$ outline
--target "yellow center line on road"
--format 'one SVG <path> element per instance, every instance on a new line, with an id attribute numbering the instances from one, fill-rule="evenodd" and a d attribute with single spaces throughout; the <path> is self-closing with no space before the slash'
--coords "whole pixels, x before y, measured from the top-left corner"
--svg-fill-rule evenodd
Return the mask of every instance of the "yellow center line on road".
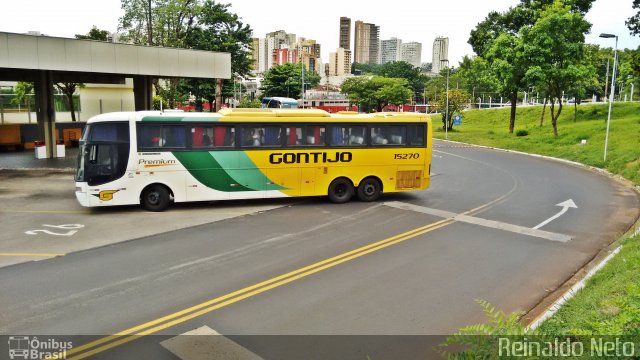
<path id="1" fill-rule="evenodd" d="M 132 341 L 143 335 L 149 335 L 234 303 L 278 287 L 340 264 L 429 232 L 453 223 L 453 220 L 446 219 L 411 230 L 350 251 L 259 283 L 216 298 L 163 317 L 94 341 L 67 351 L 67 355 L 79 354 L 68 359 L 82 359 Z M 90 349 L 94 350 L 82 352 Z"/>
<path id="2" fill-rule="evenodd" d="M 0 253 L 0 256 L 11 257 L 53 257 L 64 256 L 67 254 L 63 253 Z"/>

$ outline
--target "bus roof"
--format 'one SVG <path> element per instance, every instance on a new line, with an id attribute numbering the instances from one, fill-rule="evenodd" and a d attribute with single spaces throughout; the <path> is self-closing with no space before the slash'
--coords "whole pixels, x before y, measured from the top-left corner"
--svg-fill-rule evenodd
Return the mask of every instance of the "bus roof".
<path id="1" fill-rule="evenodd" d="M 127 121 L 133 117 L 135 121 L 154 122 L 273 122 L 275 117 L 277 122 L 299 122 L 310 123 L 319 122 L 336 123 L 345 122 L 356 123 L 360 122 L 364 123 L 415 122 L 426 122 L 430 120 L 430 116 L 422 113 L 398 112 L 389 112 L 365 114 L 361 114 L 354 112 L 342 112 L 331 114 L 323 110 L 313 109 L 242 108 L 234 108 L 232 109 L 223 109 L 216 113 L 204 112 L 171 112 L 149 111 L 108 113 L 95 116 L 89 119 L 87 123 L 111 121 Z"/>

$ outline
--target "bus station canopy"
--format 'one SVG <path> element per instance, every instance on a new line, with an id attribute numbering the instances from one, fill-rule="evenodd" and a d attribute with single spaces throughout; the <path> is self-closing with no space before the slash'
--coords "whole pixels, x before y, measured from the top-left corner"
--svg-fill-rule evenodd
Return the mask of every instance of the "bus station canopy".
<path id="1" fill-rule="evenodd" d="M 110 74 L 126 77 L 141 75 L 164 78 L 192 78 L 229 79 L 231 75 L 231 59 L 229 53 L 213 52 L 185 49 L 154 47 L 97 41 L 17 34 L 0 32 L 0 67 L 8 80 L 19 80 L 6 73 L 9 69 L 18 70 L 47 70 L 64 72 Z"/>
<path id="2" fill-rule="evenodd" d="M 152 83 L 154 78 L 231 79 L 231 57 L 229 53 L 210 52 L 186 49 L 154 47 L 89 40 L 70 39 L 37 35 L 29 35 L 0 32 L 0 81 L 18 81 L 33 82 L 34 86 L 37 121 L 46 145 L 47 157 L 55 157 L 55 114 L 52 89 L 54 84 L 59 82 L 82 83 L 124 83 L 126 77 L 133 77 L 135 110 L 150 110 L 152 103 Z"/>

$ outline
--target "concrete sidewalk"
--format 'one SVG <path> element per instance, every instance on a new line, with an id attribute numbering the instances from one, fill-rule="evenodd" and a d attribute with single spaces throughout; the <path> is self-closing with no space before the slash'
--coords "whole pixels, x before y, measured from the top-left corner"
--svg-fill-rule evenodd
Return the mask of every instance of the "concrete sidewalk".
<path id="1" fill-rule="evenodd" d="M 65 149 L 65 157 L 61 158 L 45 159 L 36 159 L 34 150 L 16 151 L 4 151 L 0 152 L 0 170 L 46 169 L 50 170 L 54 169 L 59 170 L 63 170 L 66 172 L 73 172 L 76 166 L 76 160 L 78 152 L 78 148 L 71 147 Z"/>

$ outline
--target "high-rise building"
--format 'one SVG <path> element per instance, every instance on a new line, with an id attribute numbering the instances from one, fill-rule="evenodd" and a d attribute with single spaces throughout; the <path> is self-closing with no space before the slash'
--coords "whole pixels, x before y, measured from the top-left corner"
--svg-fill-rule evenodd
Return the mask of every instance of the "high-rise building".
<path id="1" fill-rule="evenodd" d="M 351 50 L 351 19 L 347 17 L 340 17 L 339 43 L 339 47 L 347 50 Z"/>
<path id="2" fill-rule="evenodd" d="M 329 66 L 329 76 L 340 76 L 350 74 L 351 70 L 351 64 L 352 60 L 351 55 L 351 51 L 347 49 L 342 48 L 338 48 L 335 52 L 330 53 Z"/>
<path id="3" fill-rule="evenodd" d="M 292 49 L 287 47 L 284 47 L 279 49 L 274 50 L 273 58 L 273 63 L 279 65 L 290 63 L 298 63 L 298 52 L 296 49 Z"/>
<path id="4" fill-rule="evenodd" d="M 449 39 L 446 37 L 437 37 L 434 41 L 433 47 L 432 66 L 432 72 L 438 74 L 439 74 L 442 69 L 448 66 L 446 60 L 448 60 L 448 51 Z"/>
<path id="5" fill-rule="evenodd" d="M 401 52 L 400 57 L 401 61 L 404 61 L 416 67 L 421 67 L 421 59 L 422 47 L 421 43 L 415 42 L 409 42 L 401 44 Z"/>
<path id="6" fill-rule="evenodd" d="M 302 62 L 307 70 L 318 73 L 322 70 L 319 67 L 321 63 L 320 56 L 321 58 L 321 46 L 314 40 L 310 39 L 306 39 L 301 37 L 296 44 L 297 54 L 298 54 L 299 62 Z"/>
<path id="7" fill-rule="evenodd" d="M 379 45 L 379 27 L 374 24 L 366 23 L 359 20 L 355 22 L 354 41 L 354 62 L 359 63 L 364 63 L 375 64 L 379 63 L 380 52 Z"/>
<path id="8" fill-rule="evenodd" d="M 268 69 L 268 59 L 272 56 L 268 53 L 267 48 L 267 38 L 260 38 L 259 40 L 258 47 L 259 51 L 258 58 L 258 71 L 259 73 L 263 73 L 267 71 Z"/>
<path id="9" fill-rule="evenodd" d="M 258 72 L 260 68 L 260 39 L 258 38 L 251 38 L 251 63 L 250 67 L 254 72 Z"/>
<path id="10" fill-rule="evenodd" d="M 390 62 L 399 61 L 401 60 L 401 53 L 402 39 L 392 38 L 388 40 L 382 40 L 381 42 L 380 63 L 383 64 Z"/>
<path id="11" fill-rule="evenodd" d="M 266 34 L 265 45 L 265 62 L 264 71 L 270 69 L 274 64 L 274 60 L 276 57 L 274 56 L 275 50 L 285 48 L 290 48 L 294 46 L 296 41 L 296 35 L 287 33 L 283 30 L 279 30 L 274 32 L 268 33 Z"/>
<path id="12" fill-rule="evenodd" d="M 369 63 L 374 64 L 380 64 L 380 27 L 370 23 L 370 30 L 369 59 Z"/>

